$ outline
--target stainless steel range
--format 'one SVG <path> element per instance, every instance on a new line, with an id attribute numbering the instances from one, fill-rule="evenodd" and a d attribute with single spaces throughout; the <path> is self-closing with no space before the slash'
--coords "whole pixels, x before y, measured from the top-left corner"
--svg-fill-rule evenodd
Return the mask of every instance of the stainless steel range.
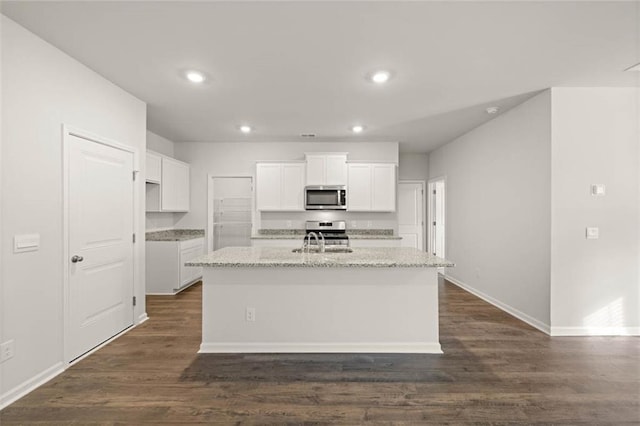
<path id="1" fill-rule="evenodd" d="M 317 239 L 313 238 L 309 238 L 309 244 L 314 245 L 318 245 L 323 239 L 326 248 L 339 247 L 349 247 L 349 238 L 346 232 L 346 221 L 307 221 L 305 228 L 306 234 L 315 233 L 318 237 Z"/>

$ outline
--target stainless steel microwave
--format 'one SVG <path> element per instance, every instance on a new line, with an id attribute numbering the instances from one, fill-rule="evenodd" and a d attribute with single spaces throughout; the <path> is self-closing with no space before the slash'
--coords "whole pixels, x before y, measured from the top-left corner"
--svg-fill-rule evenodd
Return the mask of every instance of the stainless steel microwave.
<path id="1" fill-rule="evenodd" d="M 307 186 L 305 189 L 305 210 L 346 210 L 346 186 Z"/>

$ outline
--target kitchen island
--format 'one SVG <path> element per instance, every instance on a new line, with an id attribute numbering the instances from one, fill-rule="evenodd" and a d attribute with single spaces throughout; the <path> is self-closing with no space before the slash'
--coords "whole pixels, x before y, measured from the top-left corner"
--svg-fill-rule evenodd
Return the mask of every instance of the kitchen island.
<path id="1" fill-rule="evenodd" d="M 438 292 L 437 267 L 451 267 L 453 263 L 412 248 L 357 248 L 351 253 L 294 253 L 288 248 L 231 247 L 221 249 L 191 261 L 185 265 L 204 267 L 203 282 L 203 315 L 201 353 L 296 352 L 364 352 L 441 353 L 438 328 Z"/>

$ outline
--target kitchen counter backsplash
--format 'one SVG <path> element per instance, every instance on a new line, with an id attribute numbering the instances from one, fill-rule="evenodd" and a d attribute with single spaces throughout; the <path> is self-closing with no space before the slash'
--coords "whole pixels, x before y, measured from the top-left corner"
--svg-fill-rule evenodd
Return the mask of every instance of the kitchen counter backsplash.
<path id="1" fill-rule="evenodd" d="M 199 238 L 203 238 L 205 234 L 204 229 L 172 229 L 170 230 L 152 231 L 146 233 L 146 241 L 182 241 Z"/>

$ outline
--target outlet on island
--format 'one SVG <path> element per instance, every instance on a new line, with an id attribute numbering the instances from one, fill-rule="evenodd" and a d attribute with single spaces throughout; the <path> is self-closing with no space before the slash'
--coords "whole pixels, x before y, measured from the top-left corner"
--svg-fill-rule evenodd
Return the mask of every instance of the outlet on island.
<path id="1" fill-rule="evenodd" d="M 247 307 L 245 313 L 245 317 L 246 321 L 253 322 L 255 321 L 255 308 L 253 307 Z"/>

